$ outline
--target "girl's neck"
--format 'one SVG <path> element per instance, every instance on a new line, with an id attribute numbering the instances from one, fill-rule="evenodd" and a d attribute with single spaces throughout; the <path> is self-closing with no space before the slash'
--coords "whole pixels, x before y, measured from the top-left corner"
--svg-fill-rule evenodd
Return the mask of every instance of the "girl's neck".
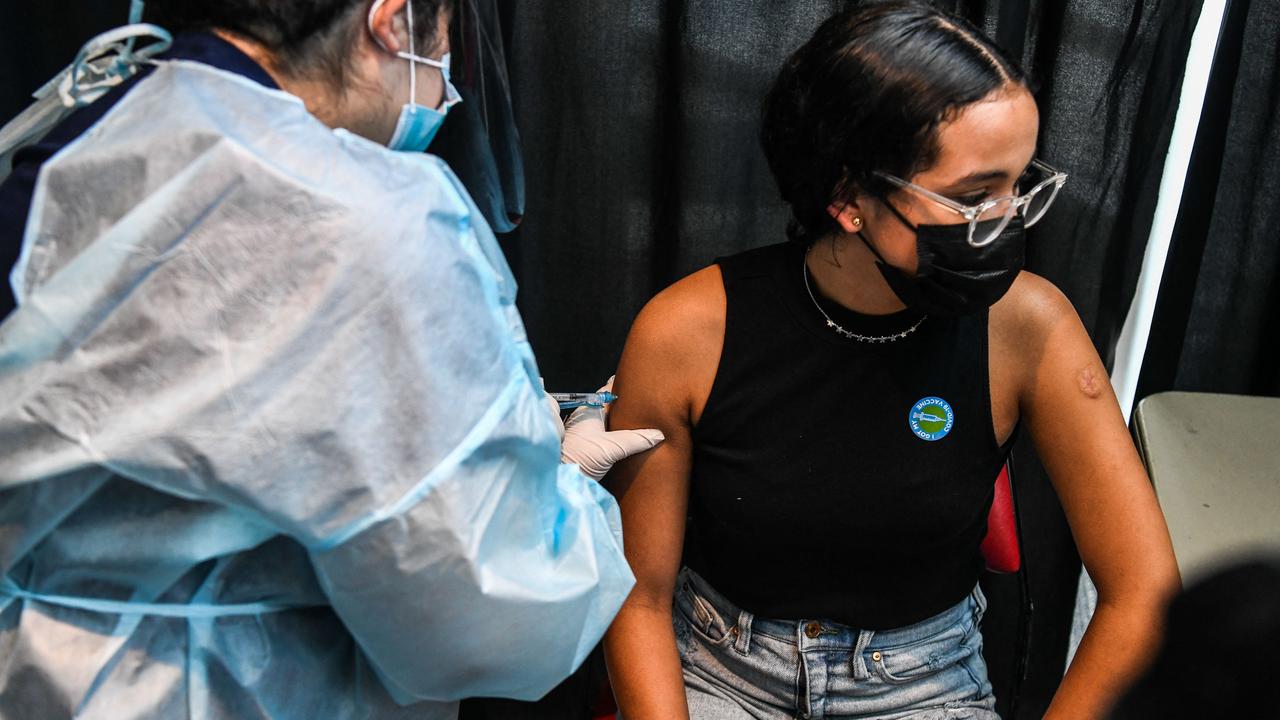
<path id="1" fill-rule="evenodd" d="M 901 311 L 906 307 L 892 291 L 876 266 L 877 258 L 861 239 L 854 234 L 831 234 L 817 241 L 806 255 L 806 263 L 816 290 L 826 297 L 849 310 L 868 315 L 885 315 Z"/>

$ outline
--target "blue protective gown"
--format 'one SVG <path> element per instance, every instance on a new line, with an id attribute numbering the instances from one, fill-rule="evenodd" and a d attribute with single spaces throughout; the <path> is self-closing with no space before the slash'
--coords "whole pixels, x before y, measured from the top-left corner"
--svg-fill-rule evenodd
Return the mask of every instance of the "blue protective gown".
<path id="1" fill-rule="evenodd" d="M 491 232 L 447 166 L 432 156 L 397 153 L 315 120 L 298 99 L 245 76 L 196 61 L 164 61 L 40 170 L 12 283 L 19 307 L 0 325 L 0 718 L 449 718 L 466 696 L 538 697 L 573 670 L 597 642 L 634 582 L 622 554 L 618 509 L 606 492 L 560 460 L 558 438 L 515 304 L 515 284 Z"/>

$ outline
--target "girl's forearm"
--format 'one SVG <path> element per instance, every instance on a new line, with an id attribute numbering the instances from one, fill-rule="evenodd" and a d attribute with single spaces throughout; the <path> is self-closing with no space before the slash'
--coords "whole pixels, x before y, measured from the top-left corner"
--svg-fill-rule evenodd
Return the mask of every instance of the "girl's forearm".
<path id="1" fill-rule="evenodd" d="M 606 635 L 604 643 L 610 681 L 621 715 L 627 720 L 687 720 L 688 712 L 679 656 L 675 641 L 670 608 L 653 608 L 635 604 L 630 599 L 618 614 Z"/>
<path id="2" fill-rule="evenodd" d="M 1087 720 L 1104 718 L 1123 693 L 1148 665 L 1157 649 L 1163 628 L 1163 607 L 1156 602 L 1147 606 L 1127 607 L 1100 601 L 1086 632 L 1067 672 L 1045 716 L 1046 720 Z"/>

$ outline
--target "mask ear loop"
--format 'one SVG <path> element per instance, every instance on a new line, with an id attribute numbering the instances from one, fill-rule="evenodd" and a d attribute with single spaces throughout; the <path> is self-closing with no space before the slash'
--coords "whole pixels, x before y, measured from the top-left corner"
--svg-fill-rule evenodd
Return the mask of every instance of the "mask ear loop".
<path id="1" fill-rule="evenodd" d="M 410 82 L 411 104 L 416 104 L 416 64 L 423 64 L 439 68 L 443 70 L 445 66 L 445 62 L 417 56 L 413 17 L 412 4 L 411 0 L 406 0 L 406 6 L 409 52 L 398 52 L 394 55 L 410 62 L 411 66 Z M 385 50 L 390 51 L 377 35 L 374 29 L 374 17 L 378 10 L 384 5 L 386 0 L 376 0 L 371 7 L 367 20 L 367 26 L 376 43 Z M 443 101 L 447 103 L 449 99 L 447 97 Z"/>
<path id="2" fill-rule="evenodd" d="M 889 265 L 870 241 L 865 237 L 864 231 L 859 230 L 856 234 L 859 238 L 873 254 L 879 263 Z"/>
<path id="3" fill-rule="evenodd" d="M 886 195 L 876 194 L 875 197 L 890 210 L 893 215 L 906 227 L 914 232 L 918 232 L 918 228 L 914 225 L 891 203 Z"/>
<path id="4" fill-rule="evenodd" d="M 430 58 L 419 56 L 416 52 L 416 44 L 411 0 L 406 0 L 407 20 L 407 25 L 409 37 L 409 53 L 399 52 L 397 55 L 411 62 L 411 103 L 416 105 L 416 64 L 421 64 L 441 69 L 444 91 L 439 110 L 444 110 L 461 100 L 457 97 L 448 76 L 449 56 L 446 52 L 442 60 L 437 61 Z"/>
<path id="5" fill-rule="evenodd" d="M 396 53 L 396 56 L 410 61 L 410 104 L 416 104 L 416 75 L 415 60 L 411 56 L 416 55 L 414 38 L 413 19 L 411 0 L 406 0 L 406 11 L 408 27 L 409 51 L 409 57 L 404 53 Z M 379 9 L 384 5 L 386 0 L 375 0 L 370 9 L 367 19 L 367 28 L 377 44 L 385 50 L 390 51 L 376 33 L 374 23 L 375 16 Z"/>
<path id="6" fill-rule="evenodd" d="M 411 0 L 406 0 L 407 27 L 408 31 L 409 54 L 416 57 L 415 38 L 415 34 L 413 20 L 413 12 Z M 410 88 L 411 92 L 410 103 L 416 105 L 416 62 L 412 57 L 409 58 L 410 66 Z"/>
<path id="7" fill-rule="evenodd" d="M 873 195 L 882 205 L 886 206 L 895 217 L 906 227 L 918 233 L 918 228 L 910 223 L 910 222 L 888 199 L 884 194 L 877 193 Z M 879 262 L 887 266 L 894 267 L 887 262 L 865 235 L 865 229 L 857 231 L 857 235 L 874 255 Z"/>

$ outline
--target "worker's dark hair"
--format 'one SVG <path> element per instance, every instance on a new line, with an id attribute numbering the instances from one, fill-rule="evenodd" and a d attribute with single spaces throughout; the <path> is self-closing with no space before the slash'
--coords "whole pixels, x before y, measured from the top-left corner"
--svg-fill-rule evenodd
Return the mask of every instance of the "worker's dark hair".
<path id="1" fill-rule="evenodd" d="M 767 93 L 763 104 L 761 140 L 767 161 L 792 214 L 787 235 L 808 245 L 838 228 L 826 210 L 833 201 L 861 192 L 882 196 L 891 190 L 873 175 L 876 170 L 906 178 L 930 167 L 937 157 L 936 137 L 938 126 L 964 108 L 1003 87 L 1028 84 L 1021 68 L 965 19 L 921 2 L 895 0 L 875 3 L 859 2 L 824 22 L 812 37 L 786 61 Z"/>
<path id="2" fill-rule="evenodd" d="M 174 32 L 220 29 L 249 39 L 263 46 L 274 55 L 277 70 L 290 75 L 327 78 L 340 86 L 345 75 L 350 49 L 356 41 L 356 33 L 362 30 L 373 0 L 147 0 L 144 19 Z M 415 42 L 421 43 L 417 53 L 429 56 L 434 46 L 439 12 L 453 10 L 456 0 L 413 0 Z"/>

